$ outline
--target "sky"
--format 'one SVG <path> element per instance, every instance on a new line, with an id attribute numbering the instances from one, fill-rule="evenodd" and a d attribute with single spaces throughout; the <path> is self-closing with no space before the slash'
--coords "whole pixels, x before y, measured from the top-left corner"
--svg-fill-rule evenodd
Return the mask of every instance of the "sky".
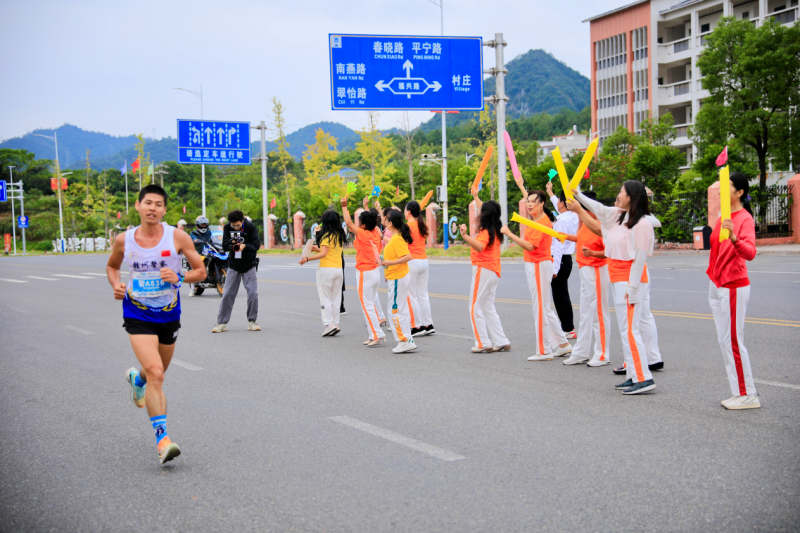
<path id="1" fill-rule="evenodd" d="M 119 135 L 143 133 L 148 137 L 176 136 L 176 118 L 200 118 L 200 99 L 173 87 L 203 91 L 204 119 L 271 122 L 271 98 L 276 95 L 286 108 L 287 133 L 319 121 L 335 121 L 357 130 L 366 124 L 366 111 L 331 111 L 328 48 L 328 33 L 361 33 L 395 35 L 440 35 L 440 8 L 429 0 L 270 0 L 182 1 L 8 0 L 0 3 L 0 20 L 4 21 L 0 36 L 0 140 L 16 137 L 38 128 L 55 128 L 67 122 L 87 130 Z M 521 0 L 444 0 L 444 35 L 483 37 L 485 42 L 501 31 L 506 41 L 505 62 L 531 49 L 543 49 L 588 77 L 590 58 L 589 25 L 581 20 L 625 4 L 628 0 L 569 0 L 560 2 Z M 401 112 L 383 112 L 378 126 L 385 129 L 400 126 Z M 494 50 L 484 47 L 484 68 L 494 66 Z M 413 112 L 411 118 L 413 125 L 430 119 L 430 112 Z"/>

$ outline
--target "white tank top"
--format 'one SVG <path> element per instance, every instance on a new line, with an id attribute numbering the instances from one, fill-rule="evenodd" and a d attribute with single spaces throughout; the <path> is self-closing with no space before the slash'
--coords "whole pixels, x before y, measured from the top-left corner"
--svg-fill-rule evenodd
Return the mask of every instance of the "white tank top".
<path id="1" fill-rule="evenodd" d="M 178 288 L 170 283 L 161 280 L 160 269 L 167 267 L 179 274 L 182 267 L 181 262 L 182 258 L 175 248 L 174 239 L 175 229 L 162 221 L 163 235 L 161 240 L 154 248 L 146 249 L 139 246 L 133 236 L 140 226 L 126 231 L 124 258 L 129 268 L 128 297 L 132 300 L 152 309 L 158 309 L 166 307 L 176 302 Z"/>

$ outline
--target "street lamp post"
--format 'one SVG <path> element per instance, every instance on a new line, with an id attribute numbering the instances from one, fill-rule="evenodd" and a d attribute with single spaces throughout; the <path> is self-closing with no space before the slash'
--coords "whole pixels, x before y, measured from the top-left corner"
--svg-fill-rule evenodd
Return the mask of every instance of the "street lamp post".
<path id="1" fill-rule="evenodd" d="M 63 224 L 62 204 L 61 197 L 61 176 L 58 156 L 57 141 L 57 133 L 55 130 L 53 137 L 34 133 L 33 135 L 53 140 L 55 145 L 55 156 L 57 184 L 57 191 L 59 210 L 60 234 L 61 250 L 63 254 L 65 251 Z"/>
<path id="2" fill-rule="evenodd" d="M 202 215 L 206 217 L 206 203 L 205 180 L 205 166 L 203 163 L 201 166 L 201 185 L 202 207 Z M 189 93 L 199 98 L 201 106 L 201 120 L 203 120 L 203 99 L 202 84 L 200 87 L 200 92 L 198 92 L 182 88 L 173 88 L 176 90 L 181 90 Z"/>
<path id="3" fill-rule="evenodd" d="M 446 112 L 443 110 L 441 114 L 442 144 L 441 171 L 442 169 L 442 196 L 441 200 L 443 211 L 443 223 L 447 225 L 448 215 L 448 188 L 447 165 L 446 125 Z M 440 25 L 441 35 L 444 36 L 443 21 L 443 4 L 444 0 L 428 0 L 432 3 L 440 8 Z M 449 248 L 449 236 L 446 230 L 443 235 L 443 246 L 445 250 Z"/>

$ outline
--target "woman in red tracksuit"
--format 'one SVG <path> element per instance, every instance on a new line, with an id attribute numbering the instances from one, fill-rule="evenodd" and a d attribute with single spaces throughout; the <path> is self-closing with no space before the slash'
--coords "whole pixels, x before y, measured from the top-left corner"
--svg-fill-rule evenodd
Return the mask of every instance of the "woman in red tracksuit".
<path id="1" fill-rule="evenodd" d="M 707 273 L 710 279 L 709 292 L 709 301 L 715 321 L 718 337 L 733 396 L 721 402 L 724 408 L 731 410 L 761 408 L 753 380 L 748 352 L 744 345 L 743 331 L 747 304 L 749 299 L 750 291 L 746 262 L 753 260 L 756 254 L 754 221 L 748 205 L 742 203 L 749 201 L 749 180 L 744 174 L 736 172 L 730 175 L 731 219 L 717 220 L 711 236 L 711 249 Z M 721 229 L 729 230 L 729 239 L 719 242 Z"/>

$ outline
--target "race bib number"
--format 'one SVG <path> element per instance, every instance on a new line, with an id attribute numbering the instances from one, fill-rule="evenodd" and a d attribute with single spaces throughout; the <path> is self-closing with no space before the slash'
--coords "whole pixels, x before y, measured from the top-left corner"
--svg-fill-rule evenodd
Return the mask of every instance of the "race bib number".
<path id="1" fill-rule="evenodd" d="M 131 291 L 132 296 L 137 300 L 171 295 L 171 283 L 162 280 L 160 271 L 154 271 L 152 272 L 135 272 L 132 280 Z"/>

